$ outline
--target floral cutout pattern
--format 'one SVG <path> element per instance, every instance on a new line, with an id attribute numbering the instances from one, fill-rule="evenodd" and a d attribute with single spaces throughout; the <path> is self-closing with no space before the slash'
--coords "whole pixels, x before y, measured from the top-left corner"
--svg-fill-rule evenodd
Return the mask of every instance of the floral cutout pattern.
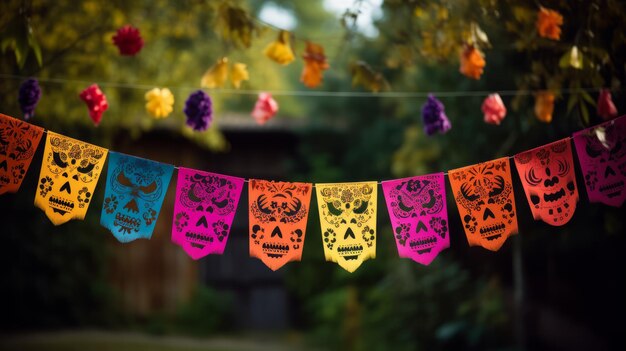
<path id="1" fill-rule="evenodd" d="M 443 172 L 424 176 L 400 179 L 382 182 L 382 186 L 386 201 L 398 250 L 400 257 L 409 258 L 419 263 L 426 265 L 430 264 L 441 251 L 449 247 L 449 236 L 444 177 Z"/>
<path id="2" fill-rule="evenodd" d="M 251 179 L 249 183 L 249 194 L 250 256 L 258 258 L 270 268 L 275 271 L 290 261 L 299 261 L 302 255 L 312 190 L 312 184 L 304 183 L 275 182 L 262 180 Z"/>
<path id="3" fill-rule="evenodd" d="M 325 257 L 327 261 L 335 262 L 349 272 L 354 272 L 365 260 L 376 257 L 376 221 L 377 199 L 377 182 L 362 182 L 360 183 L 342 183 L 316 184 L 317 195 Z"/>
<path id="4" fill-rule="evenodd" d="M 196 260 L 211 254 L 222 254 L 224 251 L 243 187 L 244 179 L 180 167 L 178 173 L 178 178 L 174 211 L 174 219 L 172 227 L 172 241 L 178 245 L 192 258 Z"/>
<path id="5" fill-rule="evenodd" d="M 149 239 L 152 235 L 174 168 L 172 165 L 164 164 L 115 152 L 110 152 L 104 203 L 101 214 L 101 225 L 109 230 L 120 242 L 125 243 L 141 238 Z"/>
<path id="6" fill-rule="evenodd" d="M 470 246 L 481 246 L 492 251 L 498 251 L 509 236 L 518 233 L 517 215 L 514 198 L 509 159 L 505 157 L 483 163 L 449 171 L 449 180 L 467 238 Z"/>
<path id="7" fill-rule="evenodd" d="M 43 210 L 53 224 L 58 225 L 65 223 L 72 219 L 84 219 L 97 183 L 108 153 L 107 149 L 103 148 L 48 131 L 39 179 L 38 190 L 35 196 L 35 206 Z"/>
<path id="8" fill-rule="evenodd" d="M 0 115 L 0 195 L 9 192 L 14 193 L 18 191 L 25 176 L 43 134 L 43 129 L 17 119 L 1 114 Z"/>

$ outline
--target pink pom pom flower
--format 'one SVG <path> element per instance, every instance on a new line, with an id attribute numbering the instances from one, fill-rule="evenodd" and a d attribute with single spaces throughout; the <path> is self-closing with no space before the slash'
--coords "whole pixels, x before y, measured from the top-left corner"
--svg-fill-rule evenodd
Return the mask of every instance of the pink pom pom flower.
<path id="1" fill-rule="evenodd" d="M 144 44 L 143 40 L 138 29 L 127 24 L 126 26 L 119 28 L 117 32 L 113 37 L 113 42 L 118 48 L 120 55 L 132 56 L 136 55 L 142 48 Z"/>
<path id="2" fill-rule="evenodd" d="M 609 120 L 617 116 L 618 112 L 612 100 L 612 97 L 609 89 L 601 89 L 598 99 L 597 104 L 597 114 L 605 120 Z"/>
<path id="3" fill-rule="evenodd" d="M 482 105 L 482 111 L 484 114 L 484 120 L 486 124 L 500 125 L 501 121 L 505 118 L 507 111 L 505 106 L 499 94 L 495 93 L 489 95 L 484 101 Z"/>
<path id="4" fill-rule="evenodd" d="M 89 110 L 90 117 L 96 126 L 98 126 L 102 118 L 103 113 L 108 109 L 108 103 L 106 97 L 97 84 L 93 84 L 87 88 L 80 93 L 80 98 L 86 103 Z"/>
<path id="5" fill-rule="evenodd" d="M 251 114 L 259 125 L 263 125 L 277 113 L 279 107 L 277 102 L 273 99 L 270 93 L 260 93 L 257 101 Z"/>

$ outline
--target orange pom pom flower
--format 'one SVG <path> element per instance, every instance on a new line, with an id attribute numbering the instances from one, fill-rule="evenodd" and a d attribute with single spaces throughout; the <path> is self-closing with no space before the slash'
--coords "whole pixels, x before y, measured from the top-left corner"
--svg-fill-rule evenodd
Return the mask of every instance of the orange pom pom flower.
<path id="1" fill-rule="evenodd" d="M 470 78 L 478 80 L 483 73 L 483 69 L 486 64 L 482 53 L 473 45 L 465 45 L 461 52 L 460 59 L 460 67 L 459 71 L 464 75 Z"/>
<path id="2" fill-rule="evenodd" d="M 305 85 L 310 88 L 315 88 L 321 84 L 323 77 L 323 71 L 329 68 L 329 65 L 324 54 L 324 50 L 322 46 L 307 41 L 305 52 L 303 56 L 305 63 L 300 79 L 303 83 Z"/>
<path id="3" fill-rule="evenodd" d="M 563 24 L 563 17 L 559 12 L 541 7 L 538 13 L 537 21 L 536 24 L 538 33 L 541 37 L 548 38 L 554 40 L 560 40 L 561 30 L 560 26 Z"/>
<path id="4" fill-rule="evenodd" d="M 536 118 L 540 121 L 545 123 L 549 123 L 552 121 L 552 117 L 554 108 L 555 95 L 551 92 L 547 91 L 543 91 L 536 94 L 535 99 L 535 107 L 534 107 Z"/>

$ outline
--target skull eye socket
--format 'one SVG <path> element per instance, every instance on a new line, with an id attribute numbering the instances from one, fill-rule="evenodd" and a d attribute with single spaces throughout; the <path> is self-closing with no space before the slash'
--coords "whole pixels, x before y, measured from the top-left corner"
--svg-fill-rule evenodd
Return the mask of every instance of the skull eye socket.
<path id="1" fill-rule="evenodd" d="M 525 178 L 526 182 L 533 186 L 537 186 L 541 181 L 541 179 L 537 177 L 533 168 L 532 168 L 526 173 Z"/>
<path id="2" fill-rule="evenodd" d="M 133 187 L 134 185 L 130 179 L 125 175 L 123 171 L 119 173 L 117 177 L 117 182 L 122 185 L 128 187 Z"/>
<path id="3" fill-rule="evenodd" d="M 332 202 L 327 202 L 327 206 L 330 214 L 331 214 L 335 216 L 340 216 L 343 212 L 343 210 L 334 206 Z"/>
<path id="4" fill-rule="evenodd" d="M 565 162 L 562 160 L 558 160 L 558 174 L 561 178 L 562 177 L 569 173 L 569 169 L 570 169 L 569 163 Z"/>
<path id="5" fill-rule="evenodd" d="M 409 212 L 413 210 L 414 207 L 409 205 L 406 205 L 403 200 L 403 198 L 402 196 L 398 196 L 398 206 L 401 210 L 405 212 Z"/>
<path id="6" fill-rule="evenodd" d="M 149 194 L 154 192 L 157 188 L 157 184 L 154 180 L 152 183 L 147 186 L 143 186 L 138 189 L 145 194 Z"/>
<path id="7" fill-rule="evenodd" d="M 90 163 L 86 165 L 88 166 L 83 167 L 79 167 L 78 166 L 77 171 L 84 174 L 91 172 L 95 167 L 95 164 Z"/>
<path id="8" fill-rule="evenodd" d="M 66 168 L 68 164 L 62 160 L 64 158 L 68 157 L 64 154 L 62 155 L 58 152 L 53 152 L 53 157 L 54 163 L 58 166 L 62 168 Z"/>
<path id="9" fill-rule="evenodd" d="M 464 198 L 471 202 L 478 200 L 480 196 L 478 194 L 474 193 L 470 193 L 470 191 L 473 192 L 470 185 L 466 183 L 465 183 L 461 186 L 460 191 L 461 193 Z"/>
<path id="10" fill-rule="evenodd" d="M 367 201 L 359 201 L 361 202 L 360 206 L 357 207 L 352 211 L 356 214 L 361 214 L 365 212 L 367 210 L 369 202 Z"/>
<path id="11" fill-rule="evenodd" d="M 498 175 L 495 178 L 494 186 L 493 186 L 491 191 L 489 193 L 489 197 L 491 198 L 495 197 L 499 195 L 504 191 L 505 187 L 505 185 L 503 177 Z"/>

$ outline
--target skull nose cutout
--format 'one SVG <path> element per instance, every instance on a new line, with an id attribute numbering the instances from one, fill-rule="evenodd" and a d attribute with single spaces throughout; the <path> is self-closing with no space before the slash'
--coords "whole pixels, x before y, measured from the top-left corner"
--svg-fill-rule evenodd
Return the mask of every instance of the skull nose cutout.
<path id="1" fill-rule="evenodd" d="M 124 209 L 126 209 L 132 212 L 138 213 L 138 207 L 136 202 L 135 199 L 131 199 L 124 207 Z"/>
<path id="2" fill-rule="evenodd" d="M 71 194 L 71 188 L 69 182 L 67 182 L 60 188 L 60 192 L 62 192 L 64 191 L 68 193 L 69 194 Z"/>
<path id="3" fill-rule="evenodd" d="M 422 231 L 426 231 L 428 230 L 425 224 L 421 221 L 420 220 L 416 228 L 416 233 L 420 233 Z"/>
<path id="4" fill-rule="evenodd" d="M 355 235 L 351 228 L 348 228 L 344 236 L 344 239 L 348 239 L 346 238 L 351 237 L 352 239 L 356 239 Z"/>
<path id="5" fill-rule="evenodd" d="M 282 238 L 282 233 L 279 227 L 277 225 L 272 232 L 271 235 L 271 237 L 279 236 L 277 237 Z"/>
<path id="6" fill-rule="evenodd" d="M 206 219 L 205 216 L 201 216 L 199 220 L 197 221 L 196 226 L 197 227 L 202 226 L 206 228 L 208 228 L 208 224 Z"/>
<path id="7" fill-rule="evenodd" d="M 4 169 L 2 170 L 7 171 L 7 162 L 8 161 L 4 160 L 0 163 L 0 169 Z"/>
<path id="8" fill-rule="evenodd" d="M 610 175 L 616 176 L 616 172 L 609 166 L 608 165 L 605 171 L 605 178 L 609 176 Z"/>
<path id="9" fill-rule="evenodd" d="M 484 211 L 483 220 L 485 220 L 490 217 L 494 219 L 495 219 L 495 216 L 493 212 L 488 208 Z"/>

